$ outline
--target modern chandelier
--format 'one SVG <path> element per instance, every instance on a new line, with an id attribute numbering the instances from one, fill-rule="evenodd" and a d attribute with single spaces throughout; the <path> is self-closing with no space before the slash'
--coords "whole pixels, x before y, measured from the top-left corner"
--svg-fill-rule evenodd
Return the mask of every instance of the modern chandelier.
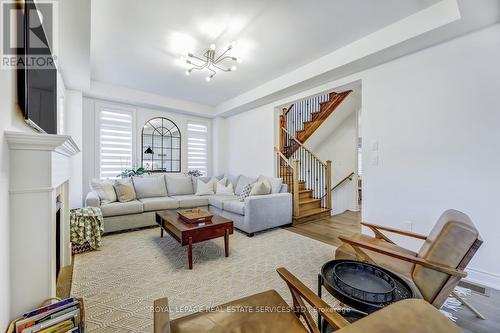
<path id="1" fill-rule="evenodd" d="M 188 58 L 182 58 L 191 67 L 184 73 L 189 76 L 194 71 L 207 71 L 209 75 L 205 78 L 208 83 L 219 71 L 228 72 L 236 71 L 237 67 L 234 63 L 242 63 L 242 59 L 229 55 L 228 52 L 233 49 L 237 42 L 231 42 L 229 46 L 218 56 L 216 52 L 216 44 L 211 44 L 201 58 L 192 53 L 188 53 Z"/>

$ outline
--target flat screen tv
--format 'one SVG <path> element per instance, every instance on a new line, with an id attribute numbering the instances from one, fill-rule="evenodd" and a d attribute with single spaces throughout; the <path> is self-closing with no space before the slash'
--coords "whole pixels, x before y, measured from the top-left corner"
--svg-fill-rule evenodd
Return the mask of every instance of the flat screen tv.
<path id="1" fill-rule="evenodd" d="M 18 83 L 18 101 L 27 123 L 39 131 L 50 134 L 57 134 L 57 69 L 54 62 L 54 58 L 38 11 L 36 5 L 33 1 L 26 0 L 24 3 L 24 11 L 22 11 L 22 24 L 17 25 L 23 37 L 23 42 L 22 47 L 18 49 L 20 61 L 17 69 Z"/>

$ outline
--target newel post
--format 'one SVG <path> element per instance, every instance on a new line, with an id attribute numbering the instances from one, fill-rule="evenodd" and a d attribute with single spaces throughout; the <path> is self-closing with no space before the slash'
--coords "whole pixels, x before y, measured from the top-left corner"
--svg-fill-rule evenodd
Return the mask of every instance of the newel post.
<path id="1" fill-rule="evenodd" d="M 326 170 L 326 208 L 331 209 L 332 209 L 332 199 L 331 195 L 332 183 L 332 161 L 328 160 L 326 162 L 327 169 Z"/>
<path id="2" fill-rule="evenodd" d="M 279 146 L 280 152 L 284 153 L 285 141 L 285 137 L 282 128 L 285 128 L 286 126 L 286 118 L 285 114 L 281 114 L 279 117 L 280 117 L 279 137 Z"/>
<path id="3" fill-rule="evenodd" d="M 295 216 L 299 216 L 299 195 L 300 197 L 299 188 L 299 161 L 294 159 L 293 164 L 294 162 L 293 175 L 293 215 Z"/>

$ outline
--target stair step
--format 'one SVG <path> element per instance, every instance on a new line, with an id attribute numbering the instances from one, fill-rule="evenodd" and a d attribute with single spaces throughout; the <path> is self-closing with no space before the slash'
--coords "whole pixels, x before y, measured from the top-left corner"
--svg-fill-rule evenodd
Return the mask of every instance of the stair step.
<path id="1" fill-rule="evenodd" d="M 313 190 L 303 190 L 299 191 L 299 200 L 305 198 L 312 198 Z"/>
<path id="2" fill-rule="evenodd" d="M 300 216 L 294 216 L 293 219 L 293 223 L 294 225 L 303 223 L 319 219 L 321 218 L 330 216 L 330 210 L 326 208 L 314 208 L 316 209 L 311 209 L 300 212 Z"/>
<path id="3" fill-rule="evenodd" d="M 300 196 L 299 198 L 299 204 L 300 210 L 304 210 L 305 211 L 318 208 L 321 208 L 321 199 L 308 198 L 306 199 L 300 199 Z"/>

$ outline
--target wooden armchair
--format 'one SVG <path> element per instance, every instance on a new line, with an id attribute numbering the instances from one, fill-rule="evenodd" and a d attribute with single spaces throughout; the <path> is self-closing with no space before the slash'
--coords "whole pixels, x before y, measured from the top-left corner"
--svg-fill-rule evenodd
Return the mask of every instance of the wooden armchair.
<path id="1" fill-rule="evenodd" d="M 167 297 L 154 301 L 154 333 L 161 333 L 254 333 L 271 333 L 276 332 L 299 333 L 320 333 L 307 307 L 315 308 L 328 323 L 342 333 L 396 333 L 405 332 L 422 333 L 426 332 L 441 333 L 457 333 L 462 331 L 438 311 L 424 301 L 412 299 L 399 302 L 366 317 L 350 325 L 347 321 L 292 274 L 284 268 L 278 268 L 277 271 L 287 284 L 292 294 L 293 306 L 289 307 L 277 292 L 272 290 L 250 296 L 215 307 L 216 311 L 206 311 L 196 313 L 170 321 Z M 303 322 L 298 318 L 302 317 Z"/>
<path id="2" fill-rule="evenodd" d="M 482 243 L 482 240 L 477 229 L 467 215 L 455 210 L 448 210 L 443 213 L 428 236 L 368 223 L 361 223 L 374 233 L 375 237 L 360 234 L 356 234 L 350 237 L 338 236 L 343 243 L 335 252 L 335 259 L 352 259 L 364 261 L 383 266 L 404 276 L 413 283 L 415 291 L 424 299 L 439 309 L 450 294 L 470 309 L 480 318 L 485 319 L 482 315 L 468 303 L 453 291 L 461 279 L 468 275 L 464 270 Z M 424 242 L 418 253 L 401 247 L 397 245 L 382 232 L 384 231 L 418 239 Z"/>

